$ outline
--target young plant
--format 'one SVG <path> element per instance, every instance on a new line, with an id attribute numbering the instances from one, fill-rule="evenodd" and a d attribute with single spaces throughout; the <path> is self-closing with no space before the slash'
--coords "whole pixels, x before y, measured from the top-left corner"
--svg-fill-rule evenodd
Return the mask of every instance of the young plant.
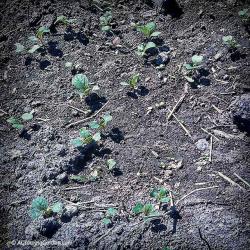
<path id="1" fill-rule="evenodd" d="M 138 82 L 140 78 L 140 75 L 138 74 L 133 75 L 127 82 L 121 82 L 120 84 L 123 86 L 130 86 L 131 89 L 136 90 L 137 90 L 138 86 Z"/>
<path id="2" fill-rule="evenodd" d="M 107 168 L 108 166 L 109 171 L 112 171 L 116 169 L 117 167 L 116 168 L 117 163 L 116 162 L 114 159 L 108 159 L 106 162 Z"/>
<path id="3" fill-rule="evenodd" d="M 163 203 L 167 203 L 171 200 L 170 199 L 168 196 L 169 193 L 168 190 L 163 187 L 159 188 L 154 188 L 150 194 L 150 196 L 156 199 L 156 201 L 160 203 L 160 205 Z"/>
<path id="4" fill-rule="evenodd" d="M 142 57 L 144 57 L 149 49 L 151 49 L 156 48 L 156 44 L 152 42 L 148 42 L 148 43 L 145 44 L 145 43 L 140 44 L 137 48 L 136 54 Z"/>
<path id="5" fill-rule="evenodd" d="M 39 28 L 36 33 L 36 37 L 41 41 L 43 40 L 44 36 L 46 33 L 50 33 L 50 29 L 44 26 L 43 26 Z"/>
<path id="6" fill-rule="evenodd" d="M 111 225 L 112 223 L 113 218 L 117 215 L 118 211 L 117 209 L 113 208 L 108 208 L 108 209 L 105 215 L 105 218 L 102 220 L 103 224 L 107 225 Z"/>
<path id="7" fill-rule="evenodd" d="M 231 49 L 236 49 L 240 46 L 239 45 L 235 39 L 234 40 L 233 36 L 229 35 L 230 36 L 223 36 L 222 39 L 224 44 L 226 45 Z"/>
<path id="8" fill-rule="evenodd" d="M 198 55 L 194 55 L 191 60 L 193 61 L 189 64 L 185 64 L 183 65 L 186 69 L 188 72 L 188 76 L 185 76 L 185 78 L 186 78 L 188 82 L 193 83 L 196 81 L 193 79 L 193 75 L 194 75 L 196 69 L 198 69 L 201 65 L 203 61 L 203 56 Z"/>
<path id="9" fill-rule="evenodd" d="M 75 147 L 79 147 L 91 144 L 95 142 L 97 142 L 101 140 L 101 136 L 100 132 L 93 134 L 88 130 L 84 127 L 85 128 L 81 128 L 79 132 L 80 136 L 80 137 L 73 140 L 71 142 Z"/>
<path id="10" fill-rule="evenodd" d="M 41 216 L 46 217 L 44 218 L 50 217 L 63 211 L 63 204 L 59 202 L 58 202 L 54 204 L 50 207 L 48 204 L 48 201 L 43 197 L 36 197 L 32 202 L 30 211 L 30 215 L 33 220 L 38 218 Z"/>
<path id="11" fill-rule="evenodd" d="M 107 125 L 112 119 L 112 116 L 109 114 L 104 114 L 106 115 L 102 116 L 100 120 L 98 121 L 100 122 L 96 121 L 96 120 L 89 123 L 89 127 L 92 129 L 100 129 L 100 130 L 104 129 Z"/>
<path id="12" fill-rule="evenodd" d="M 147 37 L 145 38 L 156 37 L 158 36 L 162 33 L 154 30 L 156 30 L 156 24 L 154 22 L 150 22 L 145 25 L 137 25 L 136 27 L 137 31 L 141 32 L 142 33 Z"/>
<path id="13" fill-rule="evenodd" d="M 143 205 L 142 203 L 136 203 L 136 205 L 132 208 L 132 212 L 136 215 L 143 214 L 145 220 L 146 219 L 147 219 L 151 217 L 158 216 L 159 214 L 155 209 L 153 205 L 154 204 L 147 204 Z"/>
<path id="14" fill-rule="evenodd" d="M 58 24 L 62 24 L 66 26 L 73 24 L 76 20 L 77 19 L 68 19 L 66 16 L 62 15 L 60 17 L 59 15 L 54 23 L 55 25 Z"/>
<path id="15" fill-rule="evenodd" d="M 238 14 L 244 23 L 248 23 L 250 20 L 250 14 L 248 13 L 248 9 L 244 9 L 240 11 L 239 10 Z"/>
<path id="16" fill-rule="evenodd" d="M 99 90 L 99 87 L 96 85 L 91 89 L 90 85 L 93 85 L 93 83 L 90 83 L 86 75 L 82 74 L 77 74 L 73 77 L 72 82 L 72 83 L 77 90 L 81 97 L 89 95 L 91 91 L 95 91 Z"/>
<path id="17" fill-rule="evenodd" d="M 20 130 L 24 128 L 24 125 L 22 123 L 26 121 L 29 121 L 33 119 L 33 115 L 30 113 L 25 113 L 20 117 L 22 118 L 11 117 L 8 119 L 7 120 L 8 123 L 11 124 L 12 127 L 16 129 L 20 129 Z"/>
<path id="18" fill-rule="evenodd" d="M 101 30 L 105 32 L 110 32 L 111 30 L 111 22 L 113 18 L 112 16 L 112 12 L 110 11 L 106 11 L 100 18 L 100 22 Z"/>

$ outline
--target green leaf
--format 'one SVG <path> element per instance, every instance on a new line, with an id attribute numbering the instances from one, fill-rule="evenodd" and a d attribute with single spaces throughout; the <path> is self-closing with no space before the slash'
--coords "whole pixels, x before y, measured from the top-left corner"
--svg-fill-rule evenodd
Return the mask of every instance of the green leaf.
<path id="1" fill-rule="evenodd" d="M 112 116 L 110 114 L 106 114 L 102 117 L 105 123 L 105 126 L 108 122 L 112 121 Z"/>
<path id="2" fill-rule="evenodd" d="M 164 250 L 171 250 L 169 247 L 165 246 L 161 249 Z"/>
<path id="3" fill-rule="evenodd" d="M 107 217 L 111 217 L 115 216 L 118 212 L 119 211 L 115 208 L 108 208 L 106 215 Z"/>
<path id="4" fill-rule="evenodd" d="M 154 213 L 154 206 L 151 204 L 145 204 L 143 208 L 143 213 L 147 216 L 151 214 L 153 211 Z"/>
<path id="5" fill-rule="evenodd" d="M 105 218 L 102 220 L 103 224 L 108 225 L 112 223 L 110 219 L 106 218 Z"/>
<path id="6" fill-rule="evenodd" d="M 150 33 L 154 32 L 156 28 L 156 24 L 154 22 L 150 22 L 145 25 L 146 27 L 150 32 Z"/>
<path id="7" fill-rule="evenodd" d="M 85 128 L 81 128 L 79 131 L 80 136 L 84 138 L 86 138 L 90 136 L 91 136 L 91 134 L 89 130 L 88 130 L 84 127 Z"/>
<path id="8" fill-rule="evenodd" d="M 77 175 L 73 175 L 69 178 L 72 180 L 76 182 L 82 183 L 86 183 L 88 180 L 89 179 L 85 176 Z"/>
<path id="9" fill-rule="evenodd" d="M 157 188 L 155 188 L 150 192 L 150 196 L 156 198 L 157 198 L 158 194 L 158 192 L 159 192 Z"/>
<path id="10" fill-rule="evenodd" d="M 159 201 L 162 203 L 166 203 L 170 202 L 170 198 L 168 197 L 164 197 L 166 198 L 163 198 Z"/>
<path id="11" fill-rule="evenodd" d="M 114 168 L 116 164 L 116 161 L 113 159 L 108 159 L 106 162 L 107 165 L 109 170 L 115 169 Z"/>
<path id="12" fill-rule="evenodd" d="M 246 17 L 247 15 L 248 9 L 244 9 L 240 11 L 239 10 L 238 15 L 242 17 Z"/>
<path id="13" fill-rule="evenodd" d="M 9 117 L 11 118 L 7 119 L 7 122 L 11 124 L 14 124 L 19 123 L 18 119 L 14 117 Z"/>
<path id="14" fill-rule="evenodd" d="M 24 121 L 28 121 L 33 119 L 33 114 L 29 113 L 24 113 L 21 117 Z"/>
<path id="15" fill-rule="evenodd" d="M 144 207 L 142 203 L 136 203 L 136 205 L 132 208 L 132 212 L 136 214 L 136 215 L 142 213 L 143 211 L 143 207 Z"/>
<path id="16" fill-rule="evenodd" d="M 51 208 L 54 213 L 58 213 L 62 212 L 63 206 L 63 204 L 59 202 L 55 203 L 52 207 L 53 208 Z"/>
<path id="17" fill-rule="evenodd" d="M 195 55 L 192 57 L 192 61 L 194 65 L 200 65 L 201 64 L 203 60 L 203 56 Z"/>
<path id="18" fill-rule="evenodd" d="M 41 211 L 45 211 L 48 207 L 48 203 L 46 199 L 43 197 L 38 197 L 34 199 L 33 200 L 31 206 L 33 208 L 37 209 Z"/>
<path id="19" fill-rule="evenodd" d="M 12 127 L 16 129 L 20 129 L 20 130 L 24 128 L 24 125 L 20 124 L 13 124 Z"/>
<path id="20" fill-rule="evenodd" d="M 160 35 L 162 33 L 160 32 L 153 32 L 151 35 L 151 37 L 156 37 Z"/>
<path id="21" fill-rule="evenodd" d="M 18 43 L 15 43 L 16 48 L 16 52 L 19 53 L 24 51 L 25 49 L 25 48 L 22 44 Z"/>
<path id="22" fill-rule="evenodd" d="M 68 20 L 66 16 L 60 15 L 62 16 L 58 16 L 55 22 L 55 24 L 60 23 L 62 23 L 66 25 L 68 24 Z"/>
<path id="23" fill-rule="evenodd" d="M 50 31 L 50 29 L 44 26 L 40 27 L 37 31 L 36 36 L 38 39 L 42 39 L 45 33 L 49 33 Z"/>
<path id="24" fill-rule="evenodd" d="M 33 53 L 38 50 L 41 46 L 39 45 L 35 45 L 31 47 L 28 51 L 29 53 Z"/>
<path id="25" fill-rule="evenodd" d="M 29 214 L 32 219 L 33 220 L 34 220 L 40 217 L 43 213 L 44 212 L 36 208 L 31 208 L 29 212 Z"/>
<path id="26" fill-rule="evenodd" d="M 156 44 L 152 42 L 148 42 L 145 47 L 144 51 L 147 51 L 149 49 L 156 48 Z"/>
<path id="27" fill-rule="evenodd" d="M 227 43 L 233 40 L 233 38 L 230 34 L 229 36 L 223 36 L 222 38 L 223 42 Z"/>
<path id="28" fill-rule="evenodd" d="M 89 82 L 87 76 L 83 74 L 77 74 L 73 77 L 72 82 L 72 84 L 79 90 L 86 90 L 89 86 Z"/>
<path id="29" fill-rule="evenodd" d="M 111 30 L 111 27 L 109 26 L 102 26 L 101 30 L 105 32 L 107 32 Z"/>
<path id="30" fill-rule="evenodd" d="M 80 147 L 84 145 L 84 143 L 80 138 L 76 138 L 76 139 L 71 140 L 71 144 L 72 144 L 76 147 Z"/>
<path id="31" fill-rule="evenodd" d="M 32 41 L 30 42 L 36 42 L 40 40 L 35 36 L 31 36 L 27 38 L 29 39 L 28 40 Z"/>
<path id="32" fill-rule="evenodd" d="M 191 83 L 195 82 L 193 81 L 195 80 L 187 76 L 184 76 L 187 81 Z"/>
<path id="33" fill-rule="evenodd" d="M 89 123 L 89 127 L 93 129 L 98 129 L 100 126 L 98 122 L 97 121 L 93 121 Z"/>
<path id="34" fill-rule="evenodd" d="M 97 142 L 101 140 L 101 135 L 98 131 L 98 133 L 95 133 L 93 136 L 93 140 Z"/>
<path id="35" fill-rule="evenodd" d="M 195 68 L 190 64 L 185 64 L 183 65 L 187 70 L 191 70 Z"/>

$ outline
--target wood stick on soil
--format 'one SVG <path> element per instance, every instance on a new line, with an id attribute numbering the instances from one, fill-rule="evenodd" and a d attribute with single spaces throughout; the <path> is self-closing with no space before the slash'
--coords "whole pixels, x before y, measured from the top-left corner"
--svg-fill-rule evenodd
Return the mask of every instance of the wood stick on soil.
<path id="1" fill-rule="evenodd" d="M 245 180 L 237 174 L 235 172 L 234 175 L 244 183 L 249 187 L 250 187 L 250 184 Z"/>
<path id="2" fill-rule="evenodd" d="M 192 137 L 189 131 L 177 117 L 175 114 L 172 114 L 172 115 L 176 120 L 182 128 L 191 139 L 192 139 Z"/>
<path id="3" fill-rule="evenodd" d="M 101 112 L 106 106 L 109 102 L 108 100 L 96 113 L 91 116 L 81 120 L 71 123 L 66 126 L 66 128 L 68 128 L 72 126 L 76 125 L 80 123 L 82 123 L 86 121 L 88 121 L 88 120 L 93 118 Z"/>
<path id="4" fill-rule="evenodd" d="M 70 107 L 70 108 L 78 111 L 82 113 L 86 114 L 86 111 L 80 109 L 76 107 L 69 105 L 67 106 Z"/>
<path id="5" fill-rule="evenodd" d="M 198 191 L 206 190 L 215 188 L 219 188 L 219 186 L 210 186 L 212 187 L 207 187 L 196 189 L 185 195 L 176 202 L 176 205 L 181 201 L 192 194 Z"/>
<path id="6" fill-rule="evenodd" d="M 112 227 L 110 230 L 109 230 L 95 241 L 93 244 L 94 245 L 95 245 L 102 239 L 108 235 L 113 229 Z"/>
<path id="7" fill-rule="evenodd" d="M 201 128 L 202 132 L 203 131 L 212 137 L 213 137 L 218 141 L 220 141 L 220 139 L 211 133 L 206 130 L 207 129 Z"/>
<path id="8" fill-rule="evenodd" d="M 184 89 L 184 91 L 182 95 L 178 101 L 170 112 L 168 116 L 167 115 L 167 120 L 170 120 L 174 113 L 180 106 L 184 100 L 188 92 L 188 84 L 185 84 Z"/>
<path id="9" fill-rule="evenodd" d="M 213 142 L 213 136 L 211 136 L 210 139 L 210 147 L 209 158 L 209 162 L 212 162 L 212 156 Z"/>
<path id="10" fill-rule="evenodd" d="M 223 178 L 223 179 L 227 181 L 234 186 L 237 186 L 241 189 L 245 189 L 237 183 L 235 182 L 230 178 L 222 173 L 218 171 L 219 172 L 217 172 L 219 176 Z"/>

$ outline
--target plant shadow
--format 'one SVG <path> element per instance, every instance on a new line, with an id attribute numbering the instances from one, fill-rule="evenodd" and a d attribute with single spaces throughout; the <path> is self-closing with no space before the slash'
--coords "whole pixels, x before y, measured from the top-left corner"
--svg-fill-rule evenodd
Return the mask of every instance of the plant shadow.
<path id="1" fill-rule="evenodd" d="M 73 27 L 68 27 L 65 32 L 64 35 L 64 40 L 67 41 L 74 41 L 72 40 L 77 39 L 81 44 L 86 46 L 87 44 L 88 46 L 89 41 L 90 40 L 86 37 L 87 36 L 80 31 L 76 32 L 71 28 Z"/>
<path id="2" fill-rule="evenodd" d="M 52 56 L 58 57 L 61 58 L 63 57 L 63 53 L 62 50 L 61 50 L 57 48 L 58 44 L 58 42 L 51 41 L 49 42 L 48 43 L 48 53 Z"/>
<path id="3" fill-rule="evenodd" d="M 124 134 L 120 129 L 116 127 L 116 128 L 111 129 L 111 130 L 108 135 L 115 143 L 120 143 L 123 139 L 124 141 Z"/>
<path id="4" fill-rule="evenodd" d="M 108 100 L 104 97 L 101 97 L 95 93 L 93 93 L 91 94 L 85 98 L 86 105 L 87 104 L 90 108 L 92 113 L 93 113 L 101 108 L 107 101 Z"/>

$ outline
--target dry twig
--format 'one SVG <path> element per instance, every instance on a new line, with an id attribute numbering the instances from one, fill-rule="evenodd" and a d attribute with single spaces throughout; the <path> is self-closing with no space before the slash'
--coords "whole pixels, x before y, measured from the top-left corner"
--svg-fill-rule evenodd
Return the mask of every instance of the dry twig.
<path id="1" fill-rule="evenodd" d="M 219 172 L 217 172 L 219 176 L 220 176 L 225 180 L 227 181 L 234 186 L 238 186 L 240 189 L 244 189 L 244 188 L 230 178 L 222 173 L 218 171 Z"/>

